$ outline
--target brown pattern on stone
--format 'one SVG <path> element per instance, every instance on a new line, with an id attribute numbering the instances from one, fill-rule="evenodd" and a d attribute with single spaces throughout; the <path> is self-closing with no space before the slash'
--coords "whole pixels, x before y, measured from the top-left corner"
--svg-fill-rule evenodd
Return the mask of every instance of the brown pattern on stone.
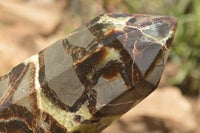
<path id="1" fill-rule="evenodd" d="M 44 57 L 43 52 L 40 52 L 39 61 L 40 66 L 39 77 L 40 84 L 42 88 L 42 91 L 53 104 L 57 107 L 61 109 L 66 110 L 66 112 L 76 112 L 81 106 L 88 98 L 87 94 L 87 90 L 85 88 L 85 90 L 81 96 L 80 97 L 74 104 L 74 105 L 70 107 L 67 105 L 66 105 L 59 100 L 59 97 L 57 97 L 56 93 L 49 87 L 45 77 L 45 73 L 43 72 L 45 72 Z"/>
<path id="2" fill-rule="evenodd" d="M 32 93 L 31 91 L 30 97 L 32 113 L 34 117 L 32 120 L 32 124 L 33 126 L 32 131 L 35 132 L 41 133 L 45 133 L 44 128 L 43 130 L 40 126 L 42 125 L 38 125 L 36 120 L 39 119 L 40 119 L 40 115 L 38 115 L 42 112 L 38 109 L 37 101 L 38 103 L 37 98 L 37 92 L 35 88 L 35 78 L 36 70 L 35 66 L 36 67 L 34 63 L 30 62 L 29 65 L 30 63 L 31 74 L 32 72 L 31 76 L 32 74 L 31 78 L 33 82 L 30 83 L 30 88 L 32 88 Z"/>
<path id="3" fill-rule="evenodd" d="M 69 42 L 66 38 L 64 41 L 63 39 L 63 45 L 66 50 L 66 52 L 72 56 L 73 57 L 73 61 L 76 62 L 79 60 L 80 60 L 85 56 L 85 52 L 86 52 L 84 48 L 78 47 L 70 43 Z"/>
<path id="4" fill-rule="evenodd" d="M 103 38 L 101 38 L 105 40 L 101 43 L 105 44 L 105 47 L 112 48 L 114 48 L 118 50 L 122 49 L 120 52 L 124 55 L 126 55 L 122 57 L 122 61 L 123 59 L 127 60 L 123 63 L 121 63 L 114 61 L 108 62 L 106 66 L 100 70 L 96 70 L 96 66 L 100 63 L 101 63 L 103 58 L 107 55 L 106 51 L 104 47 L 99 50 L 91 55 L 91 52 L 90 50 L 87 51 L 83 50 L 85 55 L 89 55 L 91 56 L 85 56 L 80 63 L 75 63 L 74 63 L 74 67 L 80 80 L 84 85 L 87 89 L 91 88 L 96 85 L 96 84 L 98 80 L 101 75 L 109 79 L 113 78 L 120 72 L 122 76 L 125 80 L 127 85 L 131 85 L 132 83 L 130 82 L 131 76 L 130 72 L 126 72 L 127 68 L 131 71 L 131 63 L 127 63 L 126 61 L 128 60 L 128 62 L 131 61 L 131 58 L 128 59 L 127 55 L 128 55 L 124 49 L 123 51 L 123 46 L 118 42 L 120 41 L 115 40 L 116 37 L 123 34 L 123 32 L 117 31 L 116 32 L 116 34 L 113 33 L 114 31 L 109 34 Z M 66 40 L 64 42 L 65 49 L 66 47 L 66 52 L 67 52 L 72 55 L 72 58 L 74 55 L 78 55 L 78 47 L 74 46 L 71 44 Z M 93 93 L 89 93 L 90 95 L 90 99 L 92 98 L 93 100 L 89 100 L 89 106 L 88 106 L 92 114 L 96 112 L 95 103 L 96 105 L 95 98 L 96 99 Z M 94 71 L 94 76 L 93 74 L 92 79 L 88 79 L 87 76 L 91 71 Z M 94 31 L 101 31 L 99 30 L 94 28 L 99 28 L 99 26 L 95 26 L 97 27 L 93 27 Z M 96 44 L 91 48 L 96 49 L 94 46 L 98 46 Z M 112 68 L 115 68 L 115 73 Z M 88 91 L 90 92 L 94 92 L 94 90 L 92 91 Z M 78 60 L 74 60 L 74 62 L 75 62 Z M 108 44 L 106 43 L 111 42 Z M 126 65 L 129 64 L 129 66 Z M 130 74 L 129 75 L 129 76 L 126 75 Z"/>
<path id="5" fill-rule="evenodd" d="M 75 69 L 78 76 L 80 80 L 85 87 L 89 87 L 88 86 L 92 87 L 96 84 L 97 80 L 98 79 L 94 77 L 96 76 L 97 78 L 98 74 L 97 72 L 96 75 L 93 75 L 95 76 L 91 78 L 93 79 L 88 79 L 87 76 L 90 72 L 95 71 L 95 67 L 99 64 L 100 61 L 101 63 L 102 58 L 104 58 L 106 54 L 106 52 L 104 48 L 100 50 L 99 51 L 94 53 L 83 61 L 79 63 L 75 64 L 74 65 L 74 69 Z"/>
<path id="6" fill-rule="evenodd" d="M 45 73 L 44 57 L 44 51 L 41 51 L 39 54 L 39 69 L 40 67 L 39 72 L 39 81 L 42 88 L 42 91 L 53 104 L 59 108 L 66 110 L 68 109 L 59 99 L 58 97 L 57 99 L 55 92 L 51 89 L 50 89 L 46 80 Z"/>
<path id="7" fill-rule="evenodd" d="M 81 116 L 79 115 L 75 115 L 73 120 L 77 122 L 81 122 Z"/>
<path id="8" fill-rule="evenodd" d="M 101 43 L 105 37 L 105 35 L 103 31 L 102 32 L 102 28 L 109 26 L 109 25 L 99 23 L 97 24 L 93 24 L 95 25 L 89 24 L 87 26 L 89 31 L 95 36 L 98 43 Z"/>
<path id="9" fill-rule="evenodd" d="M 114 40 L 115 41 L 112 41 L 100 50 L 87 58 L 83 61 L 80 63 L 74 64 L 74 67 L 80 80 L 84 85 L 87 88 L 85 89 L 89 89 L 96 85 L 100 76 L 103 76 L 109 79 L 111 79 L 117 76 L 118 73 L 122 73 L 121 74 L 125 81 L 127 85 L 131 86 L 132 85 L 131 78 L 131 74 L 130 72 L 132 71 L 131 67 L 131 58 L 126 56 L 128 56 L 128 55 L 121 44 L 120 45 L 119 41 Z M 107 54 L 105 50 L 105 47 L 112 48 L 119 50 L 120 50 L 121 54 L 123 55 L 121 59 L 123 63 L 121 63 L 117 61 L 111 61 L 106 64 L 102 69 L 96 70 L 96 68 L 95 68 L 98 64 L 102 62 L 102 60 Z M 89 108 L 91 113 L 94 114 L 97 110 L 95 106 L 96 104 L 96 95 L 94 90 L 88 91 L 94 93 L 89 93 Z M 88 79 L 87 76 L 92 71 L 94 71 L 94 76 L 93 74 L 92 79 Z M 108 39 L 113 40 L 111 36 L 107 36 Z M 127 71 L 128 69 L 129 71 L 129 72 Z"/>
<path id="10" fill-rule="evenodd" d="M 13 86 L 15 82 L 15 85 L 17 81 L 20 82 L 17 80 L 20 80 L 20 76 L 24 70 L 25 66 L 25 65 L 26 64 L 22 63 L 20 64 L 11 70 L 10 75 L 10 82 L 11 86 Z"/>
<path id="11" fill-rule="evenodd" d="M 32 129 L 32 121 L 34 118 L 33 114 L 29 112 L 26 108 L 22 106 L 16 105 L 12 104 L 14 105 L 10 105 L 10 107 L 5 109 L 0 112 L 0 131 L 3 132 L 5 130 L 14 130 L 9 128 L 11 127 L 7 126 L 6 125 L 10 125 L 12 127 L 11 125 L 13 125 L 13 128 L 14 126 L 16 130 L 22 128 L 20 125 L 22 124 L 17 125 L 19 124 L 16 124 L 19 122 L 23 124 L 27 125 L 28 128 L 26 130 L 30 132 Z M 3 126 L 5 125 L 5 127 Z M 9 123 L 10 122 L 12 123 Z"/>
<path id="12" fill-rule="evenodd" d="M 44 57 L 44 52 L 42 51 L 38 54 L 39 56 L 39 81 L 41 85 L 44 84 L 45 80 L 46 82 L 45 76 L 44 72 L 45 73 Z"/>
<path id="13" fill-rule="evenodd" d="M 42 91 L 53 104 L 59 108 L 66 110 L 64 109 L 68 110 L 67 109 L 63 103 L 57 98 L 56 99 L 56 95 L 54 91 L 50 89 L 46 80 L 45 73 L 44 57 L 44 51 L 41 51 L 39 54 L 39 69 L 40 67 L 39 72 L 39 80 L 42 90 Z"/>
<path id="14" fill-rule="evenodd" d="M 32 133 L 34 130 L 34 133 L 37 129 L 35 119 L 38 115 L 38 111 L 36 111 L 37 109 L 36 93 L 34 81 L 35 73 L 35 64 L 31 63 L 28 63 L 23 72 L 21 73 L 25 75 L 25 74 L 29 68 L 31 72 L 31 77 L 30 77 L 32 82 L 30 82 L 28 86 L 30 87 L 32 91 L 30 94 L 31 100 L 30 98 L 31 103 L 29 103 L 32 108 L 32 112 L 29 112 L 25 107 L 18 105 L 13 104 L 9 106 L 5 109 L 0 112 L 0 119 L 2 122 L 2 123 L 0 122 L 0 127 L 3 126 L 2 133 L 4 129 L 5 130 L 10 133 L 11 132 L 16 131 L 24 133 Z M 23 76 L 20 76 L 22 79 L 18 79 L 18 85 L 23 78 Z M 42 129 L 38 130 L 42 133 Z M 17 87 L 16 85 L 16 89 L 17 91 Z M 28 127 L 26 126 L 24 125 L 28 125 Z M 0 129 L 1 131 L 1 127 Z"/>
<path id="15" fill-rule="evenodd" d="M 27 127 L 26 123 L 22 122 L 24 121 L 19 121 L 20 120 L 16 121 L 12 121 L 3 123 L 0 124 L 0 132 L 3 133 L 34 133 Z"/>
<path id="16" fill-rule="evenodd" d="M 75 31 L 64 39 L 57 42 L 52 46 L 39 53 L 39 61 L 34 59 L 35 63 L 39 62 L 39 86 L 35 80 L 36 72 L 35 68 L 37 64 L 31 63 L 19 65 L 12 70 L 7 75 L 0 77 L 0 82 L 9 78 L 10 87 L 7 95 L 1 100 L 0 107 L 0 132 L 6 132 L 6 130 L 10 133 L 14 132 L 29 133 L 35 132 L 42 133 L 67 133 L 67 129 L 51 116 L 47 109 L 46 112 L 39 108 L 37 104 L 37 95 L 42 96 L 43 93 L 49 101 L 55 105 L 55 107 L 61 109 L 67 113 L 76 113 L 81 108 L 83 104 L 86 104 L 90 112 L 89 116 L 94 116 L 88 120 L 78 114 L 74 116 L 72 121 L 80 123 L 80 127 L 92 124 L 101 124 L 101 118 L 121 115 L 129 110 L 133 106 L 134 106 L 148 95 L 157 87 L 167 58 L 165 57 L 168 53 L 170 47 L 175 33 L 177 21 L 175 18 L 149 15 L 113 14 L 106 14 L 96 18 L 89 23 Z M 23 102 L 18 105 L 12 103 L 13 96 L 18 96 L 20 91 L 16 91 L 26 80 L 23 79 L 27 71 L 31 69 L 31 74 L 29 86 L 32 90 L 27 98 L 30 98 L 31 110 L 27 106 L 21 106 Z M 64 80 L 69 80 L 65 75 L 73 75 L 75 79 L 71 81 L 77 83 L 76 86 L 65 84 Z M 73 95 L 72 100 L 64 100 L 66 95 Z M 40 93 L 35 87 L 36 85 L 42 88 Z M 72 93 L 72 91 L 79 91 L 79 93 Z M 1 88 L 6 87 L 1 84 Z M 3 97 L 5 93 L 1 92 Z M 54 70 L 54 65 L 57 65 Z M 78 130 L 73 133 L 79 132 Z"/>
<path id="17" fill-rule="evenodd" d="M 142 100 L 152 92 L 157 86 L 151 85 L 153 84 L 146 82 L 148 81 L 143 81 L 138 84 L 137 84 L 131 88 L 130 88 L 127 90 L 121 95 L 115 99 L 110 103 L 106 105 L 105 106 L 105 107 L 100 110 L 93 115 L 98 118 L 101 117 L 115 116 L 126 113 L 129 110 L 134 106 L 136 100 L 138 102 Z M 147 87 L 145 88 L 142 86 L 146 85 Z M 119 102 L 120 100 L 120 104 Z"/>
<path id="18" fill-rule="evenodd" d="M 53 133 L 68 133 L 67 130 L 68 129 L 66 129 L 55 120 L 51 115 L 46 112 L 43 112 L 42 115 L 43 121 L 44 121 L 50 124 L 50 131 L 48 132 Z"/>
<path id="19" fill-rule="evenodd" d="M 11 86 L 7 95 L 1 102 L 0 105 L 0 111 L 11 105 L 12 105 L 12 97 L 16 90 L 18 85 L 20 82 L 20 81 L 23 77 L 27 71 L 29 67 L 29 65 L 26 65 L 26 67 L 23 63 L 21 64 L 16 67 L 10 72 L 10 76 L 9 78 L 10 84 Z"/>
<path id="20" fill-rule="evenodd" d="M 106 47 L 102 47 L 99 51 L 95 52 L 91 55 L 86 58 L 79 63 L 74 63 L 74 68 L 80 80 L 85 87 L 90 90 L 92 87 L 96 85 L 100 76 L 102 76 L 108 79 L 111 79 L 117 76 L 118 73 L 122 73 L 121 74 L 125 81 L 127 85 L 131 85 L 132 83 L 128 81 L 131 79 L 131 75 L 130 71 L 132 70 L 131 67 L 131 63 L 127 62 L 131 62 L 131 58 L 126 56 L 128 55 L 119 41 L 115 40 L 116 36 L 124 34 L 120 32 L 115 32 L 117 33 L 114 37 L 113 34 L 107 35 L 104 42 Z M 123 56 L 122 57 L 122 63 L 117 61 L 111 61 L 106 64 L 103 68 L 97 70 L 96 68 L 102 61 L 108 53 L 106 52 L 105 48 L 109 48 L 107 49 L 113 48 L 119 50 Z M 96 95 L 94 90 L 92 90 L 88 92 L 89 96 L 89 108 L 91 113 L 93 114 L 97 111 L 95 107 L 96 103 Z M 78 51 L 73 48 L 70 50 L 71 47 L 67 46 L 68 45 L 73 45 L 66 40 L 64 43 L 66 50 L 69 54 L 75 55 Z M 91 73 L 92 70 L 94 73 L 91 79 L 88 79 L 87 75 Z M 91 51 L 88 51 L 84 53 L 87 55 Z M 109 44 L 105 44 L 108 42 L 110 42 Z M 70 51 L 73 51 L 73 54 L 71 53 Z M 80 102 L 76 102 L 79 103 L 80 105 Z M 129 72 L 127 70 L 128 68 Z M 96 49 L 98 48 L 93 48 Z"/>
<path id="21" fill-rule="evenodd" d="M 33 129 L 33 133 L 49 133 L 45 131 L 40 127 L 39 126 Z"/>

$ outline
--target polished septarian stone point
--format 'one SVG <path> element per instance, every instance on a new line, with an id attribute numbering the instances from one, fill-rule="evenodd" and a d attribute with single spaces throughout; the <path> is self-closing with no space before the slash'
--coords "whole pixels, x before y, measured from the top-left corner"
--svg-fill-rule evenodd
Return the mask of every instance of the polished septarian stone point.
<path id="1" fill-rule="evenodd" d="M 127 73 L 124 78 L 122 74 L 126 71 L 120 72 L 121 76 L 116 76 L 115 80 L 114 80 L 108 84 L 103 78 L 99 78 L 97 85 L 93 88 L 97 91 L 97 104 L 96 106 L 98 110 L 95 116 L 109 116 L 114 114 L 118 115 L 124 113 L 131 107 L 143 99 L 148 95 L 158 86 L 169 52 L 171 45 L 175 32 L 177 24 L 177 18 L 173 17 L 167 17 L 152 15 L 141 14 L 134 15 L 126 14 L 128 15 L 114 14 L 104 14 L 99 18 L 94 20 L 92 24 L 87 24 L 90 30 L 94 35 L 101 35 L 100 43 L 104 43 L 102 47 L 106 47 L 118 49 L 122 49 L 119 51 L 124 51 L 129 54 L 119 55 L 121 56 L 130 62 L 130 58 L 133 61 L 132 68 L 128 69 L 130 74 L 131 74 L 133 87 L 128 87 L 130 92 L 126 92 L 128 83 L 126 83 L 125 78 L 129 77 Z M 111 89 L 102 89 L 105 83 Z M 116 104 L 120 102 L 121 103 L 129 103 L 127 104 Z M 123 79 L 125 80 L 118 80 L 118 78 Z M 115 88 L 110 87 L 115 85 Z M 123 109 L 120 112 L 119 108 Z M 115 74 L 114 69 L 112 70 Z M 104 56 L 104 58 L 108 56 Z"/>
<path id="2" fill-rule="evenodd" d="M 175 33 L 177 23 L 177 19 L 173 17 L 167 17 L 154 15 L 140 14 L 116 14 L 108 13 L 100 16 L 66 36 L 66 37 L 56 42 L 42 51 L 38 54 L 33 56 L 14 68 L 4 76 L 0 77 L 0 132 L 14 132 L 12 126 L 16 131 L 27 132 L 45 132 L 74 133 L 76 132 L 83 133 L 93 132 L 97 133 L 107 126 L 115 119 L 125 113 L 151 93 L 158 85 L 169 54 L 169 50 Z"/>

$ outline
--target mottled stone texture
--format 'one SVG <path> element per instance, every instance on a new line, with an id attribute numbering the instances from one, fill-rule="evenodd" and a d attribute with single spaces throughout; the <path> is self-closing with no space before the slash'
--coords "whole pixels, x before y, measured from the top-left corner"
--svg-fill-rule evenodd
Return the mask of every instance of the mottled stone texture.
<path id="1" fill-rule="evenodd" d="M 105 14 L 96 18 L 90 22 L 76 30 L 64 38 L 58 41 L 51 46 L 45 49 L 38 54 L 28 59 L 0 78 L 0 132 L 6 132 L 10 133 L 14 131 L 28 132 L 77 133 L 94 133 L 99 132 L 107 126 L 117 117 L 125 113 L 151 93 L 157 86 L 161 77 L 169 52 L 170 47 L 176 30 L 177 19 L 173 17 L 169 17 L 146 15 L 111 14 Z"/>

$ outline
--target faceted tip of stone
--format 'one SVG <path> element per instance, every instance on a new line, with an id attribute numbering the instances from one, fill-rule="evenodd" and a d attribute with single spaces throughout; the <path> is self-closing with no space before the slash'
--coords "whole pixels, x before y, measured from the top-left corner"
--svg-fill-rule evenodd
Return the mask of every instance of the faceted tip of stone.
<path id="1" fill-rule="evenodd" d="M 164 58 L 164 63 L 168 59 L 161 56 L 168 56 L 169 49 L 171 46 L 176 29 L 178 20 L 177 18 L 168 16 L 164 16 L 144 14 L 119 14 L 107 13 L 109 14 L 104 14 L 94 20 L 91 27 L 92 31 L 102 31 L 104 37 L 102 43 L 106 46 L 114 40 L 118 40 L 120 44 L 124 47 L 133 60 L 135 65 L 134 69 L 135 73 L 138 69 L 138 74 L 136 74 L 135 81 L 139 81 L 149 74 L 150 70 L 152 70 L 157 64 L 160 58 Z M 116 46 L 116 41 L 115 44 Z M 137 76 L 140 75 L 142 76 Z"/>
<path id="2" fill-rule="evenodd" d="M 154 38 L 164 46 L 169 49 L 172 43 L 173 38 L 175 34 L 176 29 L 178 21 L 178 20 L 176 17 L 166 16 L 153 15 L 141 14 L 135 14 L 137 15 L 132 15 L 128 22 L 126 24 L 130 26 L 138 26 L 145 34 L 150 36 Z"/>
<path id="3" fill-rule="evenodd" d="M 178 19 L 175 17 L 166 17 L 166 21 L 168 21 L 170 26 L 170 31 L 172 31 L 172 34 L 171 35 L 166 42 L 166 44 L 165 44 L 168 49 L 171 47 L 172 43 L 172 41 L 174 37 L 176 30 L 178 22 Z"/>
<path id="4" fill-rule="evenodd" d="M 154 38 L 164 46 L 164 45 L 169 49 L 175 33 L 178 21 L 179 20 L 175 17 L 167 16 L 151 15 L 147 14 L 118 14 L 109 13 L 101 15 L 98 22 L 101 23 L 114 24 L 115 28 L 115 30 L 123 30 L 123 28 L 128 27 L 140 29 L 142 31 L 147 35 Z"/>
<path id="5" fill-rule="evenodd" d="M 172 41 L 174 37 L 176 30 L 178 22 L 178 19 L 176 17 L 166 16 L 157 16 L 157 19 L 154 19 L 152 20 L 156 22 L 154 22 L 156 25 L 157 21 L 158 23 L 162 23 L 163 24 L 158 26 L 159 30 L 158 30 L 160 35 L 162 39 L 161 40 L 161 44 L 162 42 L 164 46 L 165 44 L 165 46 L 168 50 L 171 46 L 172 45 Z"/>

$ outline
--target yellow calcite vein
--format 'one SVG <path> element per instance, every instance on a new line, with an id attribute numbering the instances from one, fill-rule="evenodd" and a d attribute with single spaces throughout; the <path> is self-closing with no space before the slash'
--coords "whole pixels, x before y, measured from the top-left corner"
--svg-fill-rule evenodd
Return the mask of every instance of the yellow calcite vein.
<path id="1" fill-rule="evenodd" d="M 74 121 L 74 119 L 75 115 L 79 115 L 84 119 L 91 119 L 92 117 L 87 106 L 87 102 L 81 106 L 81 107 L 78 111 L 73 113 L 69 112 L 66 111 L 56 107 L 42 92 L 42 89 L 39 82 L 39 63 L 38 61 L 39 57 L 38 55 L 34 55 L 25 62 L 32 62 L 36 65 L 35 82 L 35 88 L 37 91 L 37 103 L 38 107 L 41 111 L 46 112 L 54 118 L 58 123 L 62 125 L 66 128 L 68 132 L 72 132 L 79 128 L 81 125 L 81 123 Z"/>

